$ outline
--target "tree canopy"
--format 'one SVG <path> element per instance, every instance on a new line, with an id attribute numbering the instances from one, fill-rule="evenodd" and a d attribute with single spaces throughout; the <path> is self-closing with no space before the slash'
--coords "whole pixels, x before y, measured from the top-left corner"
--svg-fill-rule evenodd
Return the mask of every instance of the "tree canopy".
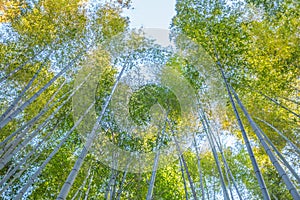
<path id="1" fill-rule="evenodd" d="M 148 38 L 143 29 L 129 29 L 130 19 L 124 15 L 124 9 L 131 9 L 131 1 L 63 0 L 2 0 L 0 4 L 0 147 L 0 199 L 155 199 L 265 199 L 299 199 L 300 183 L 300 34 L 300 4 L 294 0 L 258 1 L 248 0 L 244 1 L 176 0 L 176 14 L 172 19 L 170 35 L 173 45 L 166 47 Z"/>

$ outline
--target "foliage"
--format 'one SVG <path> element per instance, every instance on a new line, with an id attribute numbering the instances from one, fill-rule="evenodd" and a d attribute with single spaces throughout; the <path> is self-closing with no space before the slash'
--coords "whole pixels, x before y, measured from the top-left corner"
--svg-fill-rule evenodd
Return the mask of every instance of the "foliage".
<path id="1" fill-rule="evenodd" d="M 0 108 L 2 115 L 0 123 L 10 119 L 1 129 L 0 142 L 0 180 L 3 200 L 16 198 L 46 160 L 50 160 L 26 190 L 23 198 L 32 199 L 55 199 L 84 147 L 84 138 L 79 130 L 75 128 L 77 119 L 72 112 L 72 95 L 76 94 L 76 74 L 87 65 L 101 69 L 95 92 L 95 105 L 96 117 L 100 116 L 108 100 L 117 81 L 122 82 L 115 92 L 125 89 L 121 86 L 133 84 L 126 110 L 118 108 L 138 126 L 148 126 L 152 120 L 156 120 L 157 108 L 164 114 L 164 127 L 149 126 L 145 133 L 137 136 L 132 130 L 124 130 L 114 117 L 114 106 L 108 107 L 101 122 L 100 134 L 104 134 L 107 141 L 94 141 L 95 149 L 102 142 L 111 142 L 120 148 L 130 151 L 151 152 L 167 145 L 182 131 L 182 127 L 190 126 L 189 140 L 195 135 L 195 141 L 189 141 L 194 146 L 181 155 L 183 165 L 176 160 L 164 168 L 145 173 L 120 172 L 104 165 L 95 151 L 89 151 L 67 198 L 112 199 L 143 199 L 147 196 L 152 176 L 156 175 L 152 199 L 179 199 L 192 198 L 193 186 L 197 196 L 209 199 L 219 199 L 223 194 L 222 187 L 216 163 L 219 162 L 227 190 L 231 189 L 235 192 L 232 178 L 228 179 L 227 164 L 243 197 L 247 199 L 258 199 L 262 198 L 260 189 L 231 107 L 220 71 L 222 68 L 229 83 L 241 98 L 244 105 L 257 123 L 284 156 L 296 161 L 290 162 L 299 173 L 299 157 L 295 149 L 291 149 L 285 140 L 263 121 L 269 122 L 299 147 L 299 111 L 300 5 L 296 1 L 288 0 L 267 1 L 263 0 L 229 1 L 213 1 L 177 0 L 176 5 L 176 14 L 172 22 L 172 35 L 179 53 L 175 53 L 170 49 L 161 47 L 145 37 L 141 30 L 128 30 L 129 19 L 122 16 L 123 9 L 130 7 L 130 1 L 112 1 L 104 3 L 75 0 L 11 0 L 0 1 L 0 22 L 7 36 L 1 36 L 0 51 L 1 66 L 0 79 Z M 193 123 L 191 119 L 182 117 L 181 105 L 175 93 L 170 88 L 160 85 L 158 80 L 150 80 L 145 86 L 139 83 L 145 79 L 140 70 L 141 65 L 146 72 L 156 73 L 166 66 L 176 71 L 187 80 L 198 96 L 197 109 L 200 121 L 207 117 L 207 127 Z M 277 199 L 292 199 L 281 178 L 260 144 L 245 116 L 241 116 L 253 148 L 254 154 L 271 197 Z M 298 191 L 300 185 L 291 173 L 287 172 Z M 124 66 L 125 78 L 119 80 L 118 75 Z M 86 103 L 87 96 L 82 96 L 81 104 Z M 212 154 L 212 148 L 217 149 L 217 155 Z M 229 145 L 225 144 L 230 139 L 235 140 Z M 198 143 L 201 147 L 200 153 L 196 149 Z M 53 157 L 48 156 L 57 150 Z"/>

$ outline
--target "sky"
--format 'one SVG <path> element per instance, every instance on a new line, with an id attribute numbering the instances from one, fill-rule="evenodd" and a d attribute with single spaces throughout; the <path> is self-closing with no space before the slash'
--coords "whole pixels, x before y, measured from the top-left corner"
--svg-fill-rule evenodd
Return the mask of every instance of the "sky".
<path id="1" fill-rule="evenodd" d="M 124 15 L 129 16 L 131 22 L 130 25 L 131 28 L 141 28 L 139 27 L 148 28 L 152 28 L 169 29 L 172 17 L 175 15 L 175 0 L 132 0 L 132 5 L 133 9 L 128 10 L 124 12 Z"/>

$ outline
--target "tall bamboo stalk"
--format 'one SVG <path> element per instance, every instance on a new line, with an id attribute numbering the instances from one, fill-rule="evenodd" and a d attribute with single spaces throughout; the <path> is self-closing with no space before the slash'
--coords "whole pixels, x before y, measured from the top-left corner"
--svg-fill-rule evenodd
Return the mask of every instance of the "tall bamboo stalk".
<path id="1" fill-rule="evenodd" d="M 79 156 L 74 165 L 72 170 L 69 175 L 62 188 L 59 195 L 58 194 L 57 200 L 64 199 L 66 199 L 67 196 L 73 183 L 84 160 L 88 152 L 91 147 L 94 140 L 96 136 L 96 131 L 99 127 L 103 117 L 110 102 L 114 93 L 119 82 L 121 77 L 126 69 L 126 65 L 124 65 L 118 77 L 107 100 L 106 101 L 104 106 L 98 118 L 96 123 L 93 128 L 91 132 L 88 136 L 85 144 Z"/>

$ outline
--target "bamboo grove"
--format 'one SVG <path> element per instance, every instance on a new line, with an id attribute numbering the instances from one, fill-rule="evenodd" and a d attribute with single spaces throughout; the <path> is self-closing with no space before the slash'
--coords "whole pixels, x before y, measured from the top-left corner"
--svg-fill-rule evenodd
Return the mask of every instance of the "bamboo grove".
<path id="1" fill-rule="evenodd" d="M 300 4 L 295 0 L 246 0 L 240 1 L 176 0 L 176 13 L 170 25 L 171 37 L 178 52 L 169 47 L 164 47 L 145 37 L 143 30 L 129 29 L 129 19 L 122 12 L 131 8 L 131 1 L 63 0 L 1 0 L 0 5 L 0 111 L 0 189 L 1 199 L 139 199 L 179 199 L 226 199 L 275 199 L 300 199 Z M 144 159 L 150 164 L 147 171 L 137 173 L 132 163 L 139 162 L 126 159 L 122 162 L 113 154 L 109 161 L 114 166 L 123 164 L 122 170 L 112 167 L 104 161 L 105 153 L 97 150 L 110 143 L 128 152 L 152 153 L 150 159 Z M 160 126 L 150 127 L 139 135 L 127 127 L 118 127 L 118 119 L 126 119 L 130 117 L 137 126 L 146 126 L 151 121 L 160 120 Z M 162 79 L 172 86 L 168 89 L 148 80 L 137 66 L 148 66 L 142 70 L 160 74 L 164 65 L 172 70 L 163 73 Z M 182 98 L 187 104 L 195 100 L 193 116 L 185 115 L 192 106 L 184 106 L 174 91 L 181 79 L 188 87 L 177 90 L 184 96 L 191 90 L 195 99 Z M 161 167 L 165 155 L 162 150 L 172 144 L 174 148 L 173 160 Z M 116 94 L 132 94 L 127 104 L 115 98 Z M 187 134 L 188 148 L 182 149 L 180 134 Z M 94 84 L 95 96 L 88 94 L 90 83 Z M 136 87 L 130 92 L 124 83 L 132 84 Z M 174 70 L 181 78 L 173 76 Z M 120 115 L 114 119 L 113 113 Z M 85 68 L 92 69 L 82 73 Z M 158 109 L 159 116 L 154 115 Z M 77 108 L 85 108 L 77 112 Z"/>

